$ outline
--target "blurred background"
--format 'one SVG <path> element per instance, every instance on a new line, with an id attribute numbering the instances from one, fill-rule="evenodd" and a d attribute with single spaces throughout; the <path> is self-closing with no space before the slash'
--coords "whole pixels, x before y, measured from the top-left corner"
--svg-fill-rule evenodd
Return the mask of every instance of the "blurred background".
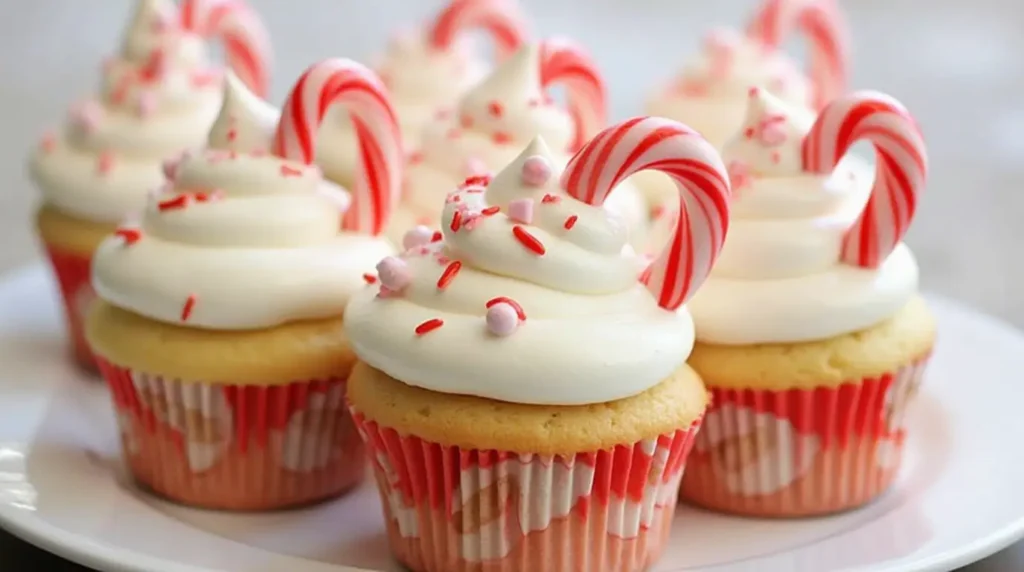
<path id="1" fill-rule="evenodd" d="M 854 47 L 852 86 L 883 90 L 902 100 L 918 119 L 930 145 L 932 178 L 908 240 L 920 260 L 923 289 L 956 298 L 1024 326 L 1024 298 L 1013 291 L 1024 271 L 1016 264 L 1024 243 L 1024 8 L 1022 0 L 839 0 L 849 17 Z M 117 49 L 122 27 L 130 11 L 132 0 L 5 0 L 0 25 L 0 170 L 7 177 L 0 198 L 0 273 L 40 258 L 29 224 L 37 196 L 25 176 L 24 157 L 44 129 L 62 120 L 68 103 L 96 87 L 101 58 Z M 538 36 L 568 35 L 588 46 L 603 67 L 611 91 L 614 119 L 638 114 L 651 91 L 674 74 L 712 24 L 741 25 L 758 0 L 522 0 Z M 276 52 L 272 101 L 279 106 L 292 82 L 307 65 L 319 58 L 338 55 L 367 60 L 380 51 L 395 27 L 415 24 L 438 9 L 440 0 L 249 0 L 261 13 L 269 26 Z M 1001 564 L 972 570 L 1022 570 L 1024 557 L 1015 565 L 1004 556 Z"/>

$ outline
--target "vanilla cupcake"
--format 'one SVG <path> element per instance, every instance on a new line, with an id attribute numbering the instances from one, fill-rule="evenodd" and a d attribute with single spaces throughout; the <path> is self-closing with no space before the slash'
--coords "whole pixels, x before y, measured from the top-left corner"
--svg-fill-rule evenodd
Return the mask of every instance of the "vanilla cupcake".
<path id="1" fill-rule="evenodd" d="M 402 200 L 387 235 L 399 245 L 406 232 L 418 226 L 435 225 L 446 195 L 463 182 L 479 177 L 484 181 L 492 172 L 502 169 L 536 136 L 542 136 L 554 151 L 554 161 L 561 165 L 590 137 L 603 127 L 606 117 L 606 89 L 598 68 L 580 47 L 565 41 L 547 41 L 542 43 L 526 45 L 500 65 L 492 74 L 463 97 L 454 113 L 441 116 L 426 128 L 421 149 L 410 156 Z M 631 243 L 640 250 L 646 244 L 644 202 L 632 186 L 627 182 L 610 200 L 609 206 L 621 215 L 622 224 L 632 230 Z M 547 95 L 546 90 L 561 82 L 567 89 L 568 110 L 563 109 Z"/>
<path id="2" fill-rule="evenodd" d="M 790 104 L 816 110 L 845 91 L 848 72 L 848 44 L 845 20 L 834 0 L 764 0 L 744 32 L 722 28 L 713 30 L 704 38 L 700 52 L 685 64 L 680 74 L 666 86 L 660 87 L 648 100 L 646 111 L 651 114 L 674 118 L 693 127 L 718 149 L 735 133 L 743 121 L 748 90 L 755 86 L 763 87 Z M 645 194 L 655 219 L 667 212 L 665 202 L 672 202 L 673 188 L 668 179 L 655 173 L 643 173 L 635 182 Z M 804 33 L 809 44 L 807 74 L 801 73 L 798 65 L 781 50 L 781 45 L 795 28 Z"/>
<path id="3" fill-rule="evenodd" d="M 906 434 L 904 411 L 920 383 L 935 339 L 935 322 L 918 292 L 918 269 L 911 251 L 899 241 L 910 224 L 928 172 L 925 147 L 913 119 L 899 103 L 881 94 L 866 92 L 840 97 L 816 118 L 759 90 L 754 91 L 744 123 L 723 151 L 734 189 L 732 230 L 712 276 L 688 305 L 696 323 L 697 343 L 689 360 L 713 393 L 712 405 L 690 461 L 682 491 L 687 500 L 713 509 L 758 516 L 792 516 L 828 513 L 862 505 L 884 492 L 896 476 Z M 851 145 L 866 140 L 875 146 L 877 168 L 873 182 L 846 157 Z"/>
<path id="4" fill-rule="evenodd" d="M 401 173 L 401 146 L 397 123 L 380 80 L 363 66 L 346 60 L 328 60 L 311 67 L 295 85 L 278 123 L 276 111 L 231 80 L 206 150 L 186 155 L 168 168 L 170 183 L 151 197 L 137 225 L 121 227 L 98 248 L 93 262 L 93 284 L 100 299 L 87 318 L 87 336 L 111 389 L 124 443 L 124 456 L 137 481 L 162 495 L 190 505 L 231 509 L 266 509 L 302 504 L 338 494 L 360 481 L 365 470 L 363 449 L 343 404 L 345 381 L 355 360 L 341 325 L 349 295 L 362 289 L 377 260 L 391 251 L 388 241 L 377 236 L 397 195 Z M 320 108 L 302 106 L 310 99 L 352 108 L 355 119 L 371 125 L 360 145 L 368 151 L 353 195 L 326 181 L 312 161 Z"/>
<path id="5" fill-rule="evenodd" d="M 403 139 L 407 145 L 416 145 L 427 124 L 438 114 L 450 110 L 464 93 L 486 75 L 491 66 L 478 53 L 478 47 L 469 37 L 478 29 L 486 33 L 493 42 L 498 59 L 503 59 L 520 47 L 527 35 L 526 25 L 515 0 L 452 0 L 435 18 L 420 29 L 400 31 L 393 36 L 375 67 L 392 94 L 402 131 Z M 317 149 L 317 159 L 327 177 L 340 185 L 348 187 L 352 184 L 358 160 L 355 133 L 351 122 L 343 110 L 329 112 Z"/>
<path id="6" fill-rule="evenodd" d="M 139 0 L 123 37 L 120 53 L 103 64 L 101 93 L 75 104 L 61 133 L 45 136 L 30 158 L 30 174 L 43 196 L 36 217 L 37 229 L 49 255 L 63 298 L 75 356 L 83 366 L 96 367 L 82 334 L 83 311 L 95 296 L 89 284 L 90 259 L 95 248 L 125 217 L 143 208 L 148 191 L 163 183 L 162 160 L 202 144 L 220 105 L 223 71 L 209 63 L 205 46 L 208 36 L 219 35 L 226 39 L 227 54 L 237 73 L 259 92 L 266 90 L 269 50 L 263 26 L 243 2 L 234 2 L 215 14 L 204 2 L 184 1 L 179 10 L 165 0 Z"/>
<path id="7" fill-rule="evenodd" d="M 443 200 L 441 234 L 377 265 L 380 283 L 353 297 L 346 311 L 346 329 L 359 360 L 349 380 L 348 398 L 361 436 L 366 440 L 380 493 L 392 550 L 400 562 L 416 572 L 454 569 L 636 571 L 649 568 L 666 545 L 684 463 L 708 400 L 704 387 L 685 362 L 693 341 L 692 322 L 682 305 L 707 274 L 725 235 L 728 216 L 728 178 L 713 148 L 688 128 L 667 120 L 644 117 L 613 127 L 583 147 L 562 173 L 560 158 L 539 137 L 490 182 L 474 179 Z M 627 245 L 627 232 L 601 205 L 626 176 L 647 168 L 663 168 L 677 179 L 690 224 L 677 227 L 671 247 L 638 279 L 643 262 Z"/>

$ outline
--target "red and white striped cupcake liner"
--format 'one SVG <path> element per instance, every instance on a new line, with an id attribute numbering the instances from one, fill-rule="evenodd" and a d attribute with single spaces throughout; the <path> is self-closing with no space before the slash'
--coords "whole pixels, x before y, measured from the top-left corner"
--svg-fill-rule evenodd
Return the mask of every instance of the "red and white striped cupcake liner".
<path id="1" fill-rule="evenodd" d="M 96 362 L 84 335 L 84 319 L 89 305 L 97 298 L 91 284 L 91 257 L 83 254 L 48 244 L 46 249 L 61 295 L 67 331 L 75 361 L 88 370 L 95 371 L 97 367 Z"/>

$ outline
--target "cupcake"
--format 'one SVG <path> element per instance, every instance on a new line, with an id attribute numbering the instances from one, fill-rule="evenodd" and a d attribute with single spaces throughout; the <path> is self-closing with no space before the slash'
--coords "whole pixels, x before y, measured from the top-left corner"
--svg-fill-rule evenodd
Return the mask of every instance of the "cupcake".
<path id="1" fill-rule="evenodd" d="M 463 97 L 454 113 L 442 114 L 425 129 L 421 150 L 410 155 L 402 200 L 387 235 L 397 244 L 401 244 L 405 233 L 415 227 L 436 224 L 446 196 L 461 183 L 480 177 L 481 183 L 492 172 L 502 169 L 536 136 L 542 136 L 555 152 L 554 161 L 561 165 L 590 137 L 603 127 L 607 113 L 606 88 L 599 70 L 583 49 L 568 41 L 559 40 L 526 45 L 500 65 L 492 74 Z M 631 243 L 640 249 L 646 240 L 644 204 L 637 191 L 628 182 L 608 202 L 621 216 L 622 224 L 633 230 Z M 547 89 L 562 83 L 566 89 L 567 109 L 563 109 L 548 96 Z"/>
<path id="2" fill-rule="evenodd" d="M 356 359 L 341 328 L 349 294 L 361 290 L 378 260 L 392 250 L 379 236 L 399 188 L 402 155 L 398 126 L 385 89 L 373 73 L 349 60 L 328 60 L 311 67 L 295 85 L 278 122 L 276 112 L 235 81 L 227 81 L 223 107 L 211 133 L 208 148 L 168 166 L 169 183 L 151 197 L 137 225 L 123 226 L 99 246 L 93 261 L 93 284 L 99 298 L 88 315 L 86 334 L 111 390 L 123 440 L 125 461 L 139 483 L 168 498 L 191 505 L 226 509 L 268 509 L 303 504 L 338 494 L 358 483 L 365 473 L 364 451 L 343 402 L 345 381 Z M 325 181 L 312 159 L 316 133 L 324 106 L 333 103 L 352 110 L 354 120 L 369 125 L 359 145 L 364 158 L 353 194 Z M 324 102 L 321 106 L 304 106 L 307 101 Z"/>
<path id="3" fill-rule="evenodd" d="M 527 34 L 526 25 L 515 0 L 452 0 L 433 20 L 419 30 L 403 30 L 394 35 L 375 67 L 391 93 L 398 113 L 404 141 L 409 145 L 416 142 L 429 122 L 440 112 L 450 109 L 467 90 L 485 76 L 489 66 L 477 52 L 475 43 L 468 37 L 478 29 L 487 33 L 494 44 L 498 58 L 503 59 L 519 48 Z M 329 179 L 343 186 L 351 186 L 358 161 L 355 132 L 349 119 L 343 111 L 329 112 L 317 151 L 318 162 Z"/>
<path id="4" fill-rule="evenodd" d="M 689 501 L 713 509 L 738 514 L 778 517 L 824 514 L 856 507 L 882 494 L 895 479 L 906 437 L 905 408 L 917 391 L 935 339 L 935 322 L 918 292 L 918 269 L 911 251 L 900 241 L 909 226 L 927 174 L 926 150 L 912 116 L 893 98 L 869 91 L 841 97 L 827 106 L 817 118 L 760 90 L 753 90 L 744 123 L 723 151 L 734 191 L 732 230 L 712 276 L 688 305 L 696 325 L 697 342 L 689 361 L 712 391 L 712 404 L 688 467 L 681 494 Z M 865 142 L 874 145 L 877 167 L 873 178 L 865 176 L 847 154 L 852 145 Z"/>
<path id="5" fill-rule="evenodd" d="M 243 2 L 186 1 L 178 8 L 162 0 L 140 0 L 125 32 L 119 54 L 104 64 L 100 94 L 75 104 L 61 133 L 46 135 L 30 159 L 30 173 L 43 198 L 36 215 L 37 230 L 48 253 L 62 295 L 75 357 L 84 367 L 96 367 L 82 334 L 83 311 L 95 296 L 89 284 L 90 257 L 97 246 L 128 215 L 143 208 L 147 191 L 163 183 L 161 164 L 165 158 L 201 145 L 219 109 L 223 72 L 208 62 L 205 41 L 214 35 L 224 41 L 229 62 L 250 87 L 262 93 L 267 85 L 268 44 L 263 26 Z"/>
<path id="6" fill-rule="evenodd" d="M 848 44 L 845 20 L 834 0 L 763 0 L 763 4 L 742 33 L 731 29 L 714 29 L 703 39 L 701 52 L 688 62 L 674 81 L 658 90 L 648 101 L 646 112 L 683 121 L 694 128 L 719 149 L 737 130 L 743 120 L 748 89 L 753 86 L 763 86 L 780 98 L 794 105 L 816 110 L 845 91 L 848 69 Z M 666 201 L 670 206 L 674 190 L 668 179 L 653 173 L 644 173 L 635 181 L 647 198 L 654 219 L 667 212 Z M 796 29 L 804 33 L 809 43 L 807 73 L 802 75 L 797 64 L 782 52 L 781 46 Z"/>
<path id="7" fill-rule="evenodd" d="M 367 444 L 380 493 L 392 552 L 410 570 L 640 571 L 649 568 L 666 544 L 686 458 L 708 402 L 707 392 L 685 361 L 692 344 L 692 321 L 682 305 L 703 280 L 715 258 L 726 232 L 729 188 L 726 173 L 713 147 L 683 125 L 657 118 L 639 118 L 608 129 L 582 148 L 562 173 L 560 158 L 539 137 L 491 181 L 473 180 L 460 187 L 444 201 L 440 236 L 378 263 L 379 282 L 353 297 L 346 311 L 346 330 L 359 360 L 349 380 L 348 399 L 360 434 Z M 669 247 L 646 271 L 627 244 L 627 233 L 602 205 L 623 178 L 646 168 L 662 169 L 677 180 L 687 223 L 677 227 Z"/>

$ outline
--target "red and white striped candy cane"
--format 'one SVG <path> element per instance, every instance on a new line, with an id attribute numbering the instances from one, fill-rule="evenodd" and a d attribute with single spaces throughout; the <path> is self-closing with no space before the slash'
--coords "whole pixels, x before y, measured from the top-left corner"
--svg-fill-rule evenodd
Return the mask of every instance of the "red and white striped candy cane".
<path id="1" fill-rule="evenodd" d="M 647 270 L 642 279 L 664 309 L 674 310 L 683 305 L 706 279 L 721 249 L 728 229 L 730 186 L 726 169 L 716 150 L 695 131 L 681 123 L 658 117 L 638 117 L 608 128 L 584 146 L 569 162 L 560 182 L 569 195 L 588 204 L 601 205 L 620 182 L 642 170 L 652 169 L 670 175 L 679 190 L 679 215 L 671 241 Z"/>
<path id="2" fill-rule="evenodd" d="M 562 39 L 551 39 L 540 43 L 540 75 L 542 87 L 546 88 L 557 82 L 563 82 L 567 89 L 567 102 L 575 127 L 575 134 L 569 150 L 576 151 L 605 125 L 607 114 L 607 96 L 605 84 L 596 64 L 583 48 L 568 40 Z"/>
<path id="3" fill-rule="evenodd" d="M 448 50 L 460 34 L 475 28 L 483 28 L 493 37 L 499 56 L 503 58 L 511 54 L 521 46 L 527 35 L 525 23 L 513 0 L 453 0 L 437 17 L 427 31 L 429 44 L 440 50 Z"/>
<path id="4" fill-rule="evenodd" d="M 269 69 L 271 61 L 271 52 L 268 32 L 258 16 L 243 0 L 181 0 L 180 15 L 182 27 L 205 38 L 218 38 L 223 44 L 228 65 L 243 82 L 257 95 L 265 97 L 269 88 Z"/>
<path id="5" fill-rule="evenodd" d="M 800 29 L 810 42 L 808 74 L 814 89 L 812 104 L 815 109 L 820 109 L 828 103 L 845 92 L 849 65 L 849 44 L 845 21 L 839 8 L 833 0 L 766 0 L 748 26 L 747 35 L 769 47 L 778 48 L 796 28 Z"/>
<path id="6" fill-rule="evenodd" d="M 844 96 L 826 106 L 803 141 L 802 152 L 804 170 L 818 174 L 830 174 L 853 144 L 861 140 L 871 141 L 876 153 L 875 180 L 866 206 L 854 224 L 843 236 L 841 258 L 843 262 L 866 268 L 878 268 L 898 244 L 908 229 L 915 212 L 918 196 L 925 187 L 928 169 L 926 148 L 916 123 L 906 109 L 895 99 L 877 92 L 863 91 Z"/>
<path id="7" fill-rule="evenodd" d="M 284 105 L 272 144 L 271 152 L 283 158 L 309 164 L 314 162 L 317 133 L 327 109 L 334 104 L 344 105 L 349 113 L 359 148 L 359 162 L 351 205 L 343 220 L 343 229 L 375 235 L 382 233 L 398 200 L 401 185 L 403 158 L 402 142 L 396 114 L 387 91 L 379 77 L 364 65 L 345 59 L 328 59 L 313 65 L 305 71 L 293 88 Z"/>

